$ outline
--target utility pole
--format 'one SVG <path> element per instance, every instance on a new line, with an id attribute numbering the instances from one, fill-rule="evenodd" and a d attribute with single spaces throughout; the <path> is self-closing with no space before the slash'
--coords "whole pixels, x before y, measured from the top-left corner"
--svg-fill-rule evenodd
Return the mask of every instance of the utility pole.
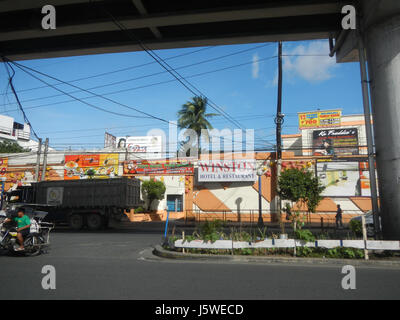
<path id="1" fill-rule="evenodd" d="M 283 122 L 283 119 L 281 111 L 282 111 L 282 44 L 283 43 L 279 42 L 278 47 L 278 87 L 277 108 L 277 115 L 275 119 L 276 127 L 277 155 L 277 160 L 281 159 L 282 152 L 281 137 L 281 126 Z"/>
<path id="2" fill-rule="evenodd" d="M 49 138 L 46 138 L 45 143 L 44 150 L 43 167 L 42 172 L 41 181 L 44 181 L 45 179 L 46 170 L 47 164 L 47 160 L 48 148 Z"/>
<path id="3" fill-rule="evenodd" d="M 364 115 L 366 132 L 367 142 L 369 175 L 370 179 L 370 185 L 374 224 L 375 233 L 375 237 L 380 237 L 381 232 L 380 228 L 379 211 L 377 195 L 377 188 L 376 181 L 375 166 L 374 151 L 372 143 L 373 136 L 372 131 L 370 109 L 370 102 L 368 86 L 369 81 L 368 80 L 366 65 L 365 50 L 364 44 L 361 32 L 360 31 L 358 39 L 358 45 L 360 65 L 362 88 L 363 99 Z"/>
<path id="4" fill-rule="evenodd" d="M 257 225 L 260 230 L 264 227 L 264 223 L 262 213 L 262 176 L 264 173 L 263 169 L 262 168 L 264 164 L 260 164 L 262 165 L 257 169 L 256 173 L 258 176 L 258 209 L 259 213 L 258 217 L 258 221 Z"/>
<path id="5" fill-rule="evenodd" d="M 38 143 L 37 158 L 35 174 L 35 179 L 37 183 L 39 180 L 40 163 L 40 159 L 42 144 L 42 140 L 40 137 Z"/>
<path id="6" fill-rule="evenodd" d="M 275 119 L 276 129 L 276 159 L 277 163 L 276 167 L 277 173 L 277 182 L 278 184 L 281 168 L 282 146 L 282 142 L 281 135 L 282 125 L 284 121 L 284 114 L 282 114 L 282 54 L 282 42 L 278 42 L 278 86 L 277 109 L 277 114 Z M 277 200 L 277 208 L 282 234 L 283 232 L 283 224 L 281 212 L 281 201 L 280 197 L 276 194 Z"/>

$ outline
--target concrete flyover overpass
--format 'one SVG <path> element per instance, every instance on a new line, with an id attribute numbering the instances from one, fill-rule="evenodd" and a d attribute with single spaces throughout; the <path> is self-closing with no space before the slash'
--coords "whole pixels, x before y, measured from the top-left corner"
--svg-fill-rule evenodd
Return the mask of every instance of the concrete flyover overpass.
<path id="1" fill-rule="evenodd" d="M 383 230 L 385 239 L 400 239 L 400 0 L 394 0 L 207 0 L 70 0 L 0 0 L 0 54 L 14 60 L 36 59 L 68 56 L 141 50 L 141 46 L 119 30 L 111 18 L 109 12 L 139 39 L 152 49 L 160 49 L 259 42 L 322 39 L 331 38 L 331 54 L 335 53 L 338 62 L 358 61 L 359 53 L 367 58 L 374 130 Z M 341 29 L 342 7 L 349 4 L 356 6 L 358 17 L 357 30 L 345 31 Z M 42 30 L 41 25 L 41 7 L 48 4 L 55 6 L 57 26 L 56 30 Z"/>
<path id="2" fill-rule="evenodd" d="M 112 52 L 141 50 L 140 46 L 134 43 L 116 27 L 107 11 L 152 49 L 159 49 L 257 42 L 320 39 L 333 35 L 340 30 L 341 13 L 342 3 L 337 0 L 204 0 L 109 0 L 105 1 L 95 0 L 0 0 L 0 50 L 11 59 L 17 60 Z M 42 5 L 51 4 L 56 7 L 57 30 L 45 30 L 41 29 Z"/>

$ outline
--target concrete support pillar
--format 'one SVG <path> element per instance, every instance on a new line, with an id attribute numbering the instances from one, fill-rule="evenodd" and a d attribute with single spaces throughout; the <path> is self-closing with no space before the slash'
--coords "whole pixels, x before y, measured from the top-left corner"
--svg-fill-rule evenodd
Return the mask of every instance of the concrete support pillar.
<path id="1" fill-rule="evenodd" d="M 382 226 L 384 239 L 400 239 L 400 0 L 387 0 L 381 1 L 371 0 L 363 1 L 362 14 L 362 32 L 366 49 L 369 73 L 373 120 L 376 151 L 376 156 L 380 195 Z"/>

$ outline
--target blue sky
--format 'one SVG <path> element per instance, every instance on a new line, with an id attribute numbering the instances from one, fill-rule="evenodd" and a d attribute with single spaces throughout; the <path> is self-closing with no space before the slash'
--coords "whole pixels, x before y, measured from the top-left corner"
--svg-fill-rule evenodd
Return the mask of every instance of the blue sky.
<path id="1" fill-rule="evenodd" d="M 256 130 L 256 147 L 268 146 L 264 141 L 274 142 L 274 115 L 276 111 L 277 89 L 277 43 L 267 43 L 167 50 L 155 51 L 166 61 L 226 112 L 240 123 L 242 127 Z M 105 94 L 109 98 L 167 120 L 176 120 L 176 113 L 182 104 L 194 96 L 170 75 L 145 52 L 131 52 L 26 61 L 20 63 L 63 80 L 68 81 L 122 69 L 128 70 L 74 82 L 73 84 L 86 89 L 103 86 L 92 91 L 98 94 Z M 283 112 L 286 116 L 282 133 L 298 133 L 297 112 L 324 109 L 341 108 L 344 114 L 362 114 L 362 102 L 359 67 L 358 63 L 335 64 L 335 58 L 328 58 L 328 41 L 308 41 L 304 42 L 286 42 L 283 46 L 284 57 Z M 153 119 L 125 117 L 102 112 L 77 101 L 59 103 L 72 99 L 49 87 L 25 91 L 20 91 L 45 85 L 17 68 L 14 83 L 27 115 L 39 137 L 50 137 L 50 145 L 59 148 L 70 146 L 74 149 L 85 147 L 102 147 L 105 130 L 117 136 L 134 135 L 145 135 L 152 128 L 168 129 L 166 124 Z M 7 74 L 3 64 L 0 68 L 0 113 L 14 117 L 18 122 L 23 122 L 22 114 L 18 109 L 11 91 L 7 86 Z M 95 97 L 85 101 L 102 108 L 138 117 L 143 115 L 99 98 Z M 221 115 L 212 119 L 213 126 L 219 129 L 236 128 Z M 58 85 L 59 89 L 69 92 L 78 90 L 66 85 Z M 73 92 L 74 96 L 81 98 L 90 96 L 83 92 Z M 58 82 L 41 76 L 44 80 L 53 84 Z M 170 81 L 161 85 L 155 83 Z M 210 107 L 209 112 L 217 112 Z M 121 81 L 126 82 L 109 85 Z M 107 93 L 121 91 L 114 94 Z"/>

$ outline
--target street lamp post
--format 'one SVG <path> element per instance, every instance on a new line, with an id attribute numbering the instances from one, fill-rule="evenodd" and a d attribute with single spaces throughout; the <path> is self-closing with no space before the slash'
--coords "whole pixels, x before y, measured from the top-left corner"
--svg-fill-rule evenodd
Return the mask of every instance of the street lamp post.
<path id="1" fill-rule="evenodd" d="M 164 245 L 167 245 L 168 243 L 168 228 L 169 218 L 170 210 L 168 209 L 168 205 L 166 205 L 165 208 L 166 212 L 167 210 L 167 215 L 166 220 L 164 234 L 163 241 Z"/>
<path id="2" fill-rule="evenodd" d="M 256 174 L 257 172 L 258 178 L 258 183 L 259 201 L 258 205 L 259 207 L 259 213 L 258 222 L 258 226 L 260 229 L 264 227 L 264 224 L 262 214 L 262 175 L 264 174 L 264 170 L 262 168 L 258 168 Z"/>

